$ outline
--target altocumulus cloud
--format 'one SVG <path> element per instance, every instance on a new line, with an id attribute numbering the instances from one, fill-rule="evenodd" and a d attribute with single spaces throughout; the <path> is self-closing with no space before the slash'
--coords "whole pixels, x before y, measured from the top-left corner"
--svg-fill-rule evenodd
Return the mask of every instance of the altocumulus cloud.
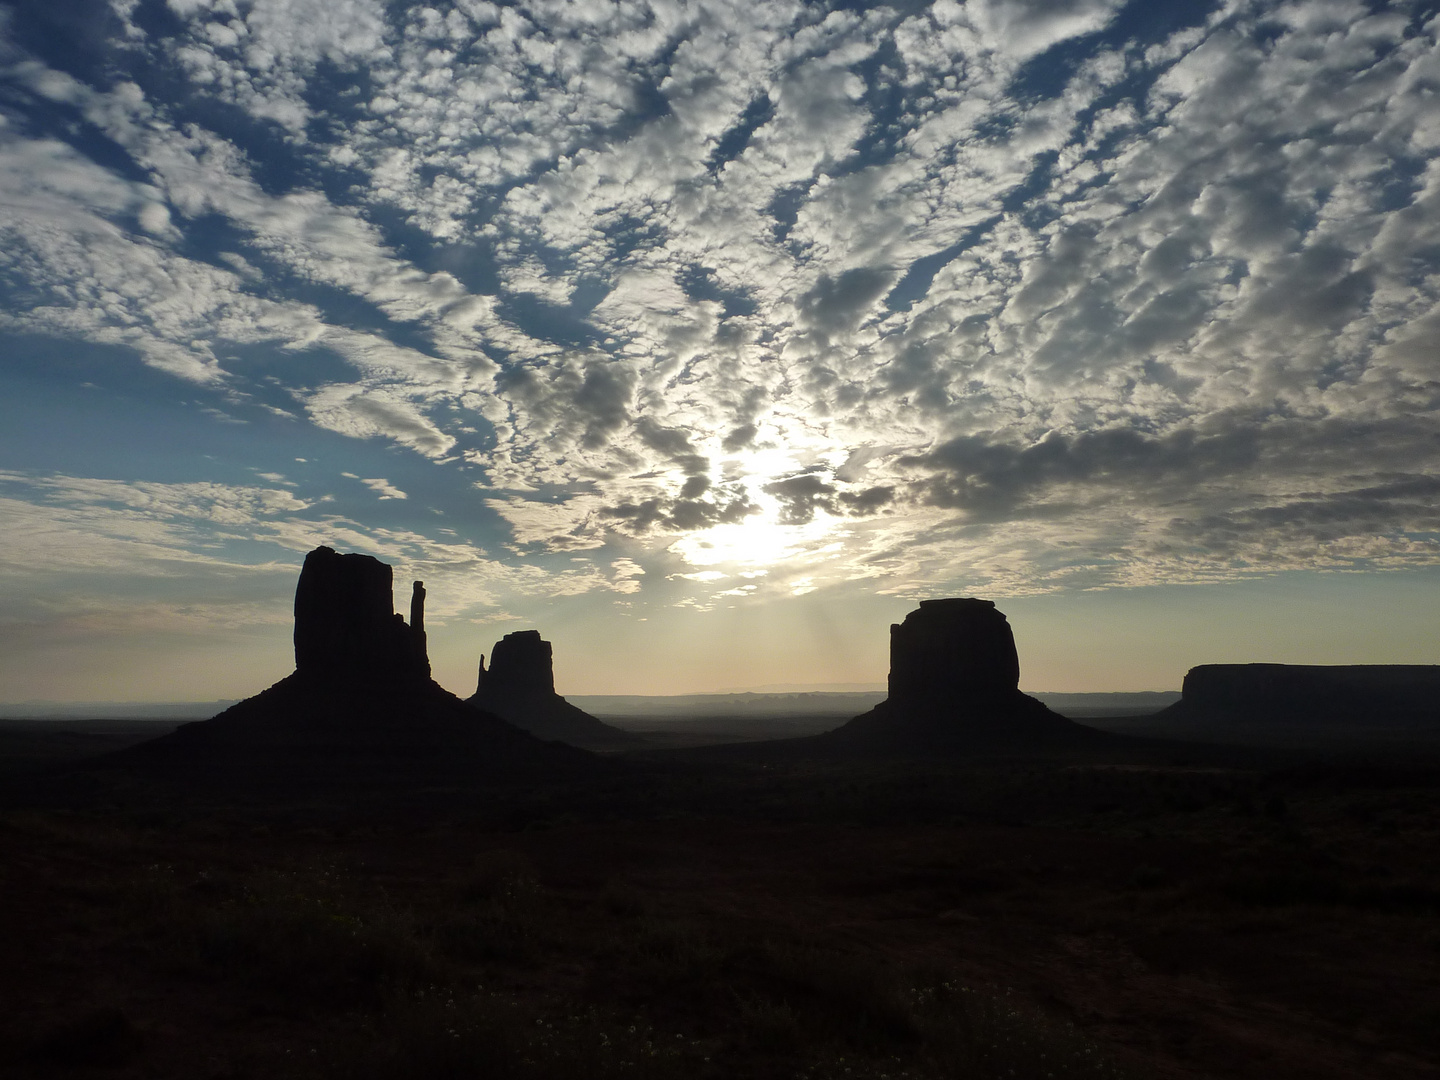
<path id="1" fill-rule="evenodd" d="M 239 418 L 265 408 L 356 440 L 387 442 L 427 460 L 506 529 L 495 539 L 363 526 L 316 499 L 277 489 L 129 484 L 13 474 L 10 499 L 49 522 L 85 520 L 128 551 L 178 551 L 225 527 L 296 550 L 324 535 L 484 579 L 469 603 L 515 591 L 640 593 L 653 582 L 685 581 L 708 597 L 728 560 L 755 573 L 739 597 L 868 577 L 884 590 L 949 583 L 998 591 L 1215 579 L 1297 566 L 1403 566 L 1439 559 L 1440 395 L 1440 21 L 1421 3 L 1182 4 L 1164 18 L 1142 0 L 976 0 L 878 6 L 782 2 L 388 3 L 303 0 L 96 0 L 84 48 L 67 48 L 39 11 L 11 11 L 0 25 L 0 331 L 119 348 Z M 407 499 L 391 480 L 365 480 L 382 499 Z M 590 551 L 563 571 L 533 558 Z"/>

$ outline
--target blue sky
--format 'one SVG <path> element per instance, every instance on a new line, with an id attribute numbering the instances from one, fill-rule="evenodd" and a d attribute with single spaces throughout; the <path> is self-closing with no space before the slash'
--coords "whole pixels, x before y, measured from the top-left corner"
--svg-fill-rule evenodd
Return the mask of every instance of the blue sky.
<path id="1" fill-rule="evenodd" d="M 0 700 L 239 697 L 288 671 L 290 598 L 302 553 L 320 543 L 373 554 L 428 583 L 431 646 L 442 683 L 466 691 L 478 655 L 506 631 L 533 625 L 554 640 L 562 692 L 684 692 L 769 683 L 883 682 L 886 626 L 927 595 L 985 595 L 1012 614 L 1031 690 L 1175 688 L 1189 664 L 1222 660 L 1440 662 L 1440 26 L 1434 4 L 943 0 L 882 6 L 788 2 L 386 4 L 376 0 L 26 0 L 0 10 Z"/>

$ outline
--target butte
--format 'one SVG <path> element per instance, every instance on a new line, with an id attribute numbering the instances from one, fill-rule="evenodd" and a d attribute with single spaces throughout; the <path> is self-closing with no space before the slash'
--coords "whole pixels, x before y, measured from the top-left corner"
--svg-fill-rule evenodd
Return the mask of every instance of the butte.
<path id="1" fill-rule="evenodd" d="M 424 626 L 424 586 L 414 582 L 409 623 L 393 610 L 392 567 L 367 555 L 338 553 L 323 545 L 306 555 L 295 594 L 295 672 L 206 721 L 183 725 L 171 734 L 122 752 L 128 763 L 203 767 L 239 778 L 295 773 L 400 778 L 443 774 L 450 778 L 527 776 L 583 771 L 597 763 L 585 751 L 544 741 L 460 700 L 431 679 Z"/>
<path id="2" fill-rule="evenodd" d="M 592 750 L 619 749 L 639 744 L 642 740 L 631 734 L 606 724 L 570 703 L 554 690 L 553 645 L 533 629 L 506 634 L 492 649 L 490 669 L 486 669 L 484 655 L 480 660 L 477 690 L 467 702 L 543 739 L 559 741 Z"/>
<path id="3" fill-rule="evenodd" d="M 1101 733 L 1068 720 L 1018 689 L 1020 666 L 1013 633 L 1006 618 L 991 601 L 971 598 L 922 600 L 919 607 L 890 628 L 890 667 L 887 699 L 835 730 L 807 741 L 832 753 L 871 755 L 944 755 L 980 749 L 1026 750 L 1078 744 L 1102 737 Z"/>

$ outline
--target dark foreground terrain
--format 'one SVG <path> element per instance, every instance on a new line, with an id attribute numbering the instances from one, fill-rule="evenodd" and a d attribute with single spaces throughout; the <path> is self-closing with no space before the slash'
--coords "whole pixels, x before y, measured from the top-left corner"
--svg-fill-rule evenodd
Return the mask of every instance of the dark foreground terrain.
<path id="1" fill-rule="evenodd" d="M 688 751 L 611 756 L 603 776 L 545 786 L 329 788 L 264 795 L 162 785 L 114 773 L 43 773 L 116 745 L 123 733 L 0 731 L 0 978 L 0 1075 L 12 1077 L 581 1078 L 597 1077 L 1106 1077 L 1403 1078 L 1440 1074 L 1440 765 L 1423 758 L 1144 744 L 1027 761 L 1013 755 L 943 763 L 779 764 Z"/>

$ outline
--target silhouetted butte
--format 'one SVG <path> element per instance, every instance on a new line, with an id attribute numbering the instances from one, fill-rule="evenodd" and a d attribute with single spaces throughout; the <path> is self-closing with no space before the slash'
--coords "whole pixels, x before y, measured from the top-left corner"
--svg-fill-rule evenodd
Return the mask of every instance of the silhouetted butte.
<path id="1" fill-rule="evenodd" d="M 986 746 L 1036 746 L 1084 741 L 1100 734 L 1060 716 L 1018 689 L 1020 667 L 1012 631 L 1006 618 L 991 601 L 971 597 L 925 600 L 900 623 L 891 625 L 889 696 L 875 708 L 816 740 L 850 751 L 896 753 L 942 753 Z"/>
<path id="2" fill-rule="evenodd" d="M 477 690 L 467 701 L 541 738 L 556 740 L 589 749 L 610 749 L 633 745 L 640 741 L 636 736 L 606 724 L 568 702 L 554 691 L 553 648 L 535 629 L 506 634 L 492 649 L 490 669 L 486 669 L 484 655 L 480 660 Z"/>
<path id="3" fill-rule="evenodd" d="M 373 769 L 400 771 L 422 764 L 487 772 L 574 767 L 592 759 L 581 751 L 540 741 L 491 714 L 472 707 L 432 681 L 424 628 L 425 589 L 420 581 L 413 584 L 410 623 L 393 610 L 391 567 L 371 557 L 319 547 L 307 554 L 296 590 L 294 636 L 296 672 L 209 720 L 180 727 L 170 735 L 124 752 L 133 760 L 227 761 L 250 768 L 309 761 L 341 766 L 364 761 Z"/>

